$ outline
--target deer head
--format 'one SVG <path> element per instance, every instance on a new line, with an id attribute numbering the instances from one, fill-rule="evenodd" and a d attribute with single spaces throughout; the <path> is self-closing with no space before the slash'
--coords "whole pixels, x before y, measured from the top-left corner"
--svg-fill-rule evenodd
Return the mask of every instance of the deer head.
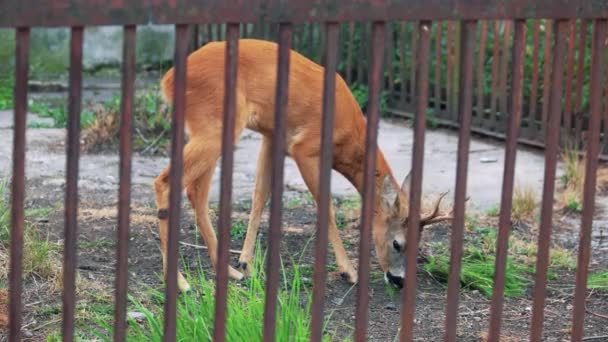
<path id="1" fill-rule="evenodd" d="M 410 173 L 406 176 L 400 188 L 391 174 L 384 177 L 379 198 L 380 210 L 377 210 L 374 221 L 374 239 L 378 260 L 381 268 L 384 273 L 386 282 L 400 288 L 403 286 L 405 275 L 405 255 L 407 248 L 406 240 L 409 214 L 409 203 Z M 447 192 L 440 194 L 433 205 L 433 209 L 430 213 L 422 214 L 419 223 L 420 234 L 425 226 L 436 223 L 453 219 L 452 210 L 448 213 L 440 213 L 440 205 Z"/>

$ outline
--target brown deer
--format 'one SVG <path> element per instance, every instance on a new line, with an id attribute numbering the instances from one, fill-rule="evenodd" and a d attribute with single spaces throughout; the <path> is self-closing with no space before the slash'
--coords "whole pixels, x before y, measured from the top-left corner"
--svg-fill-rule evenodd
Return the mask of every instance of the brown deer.
<path id="1" fill-rule="evenodd" d="M 183 175 L 183 186 L 195 212 L 197 226 L 207 246 L 213 264 L 217 267 L 217 240 L 208 215 L 209 190 L 215 165 L 221 153 L 221 142 L 224 92 L 225 42 L 212 42 L 192 53 L 187 60 L 187 79 L 185 123 L 190 139 L 184 148 Z M 271 147 L 274 130 L 273 123 L 278 52 L 278 45 L 272 42 L 242 38 L 239 42 L 235 138 L 247 127 L 263 136 L 258 159 L 254 192 L 246 237 L 237 269 L 228 265 L 230 278 L 239 280 L 249 273 L 262 212 L 270 194 L 271 166 Z M 318 203 L 321 119 L 324 68 L 293 50 L 290 56 L 290 64 L 286 126 L 287 154 L 294 159 L 309 190 Z M 378 261 L 387 281 L 400 287 L 405 276 L 405 230 L 408 214 L 408 176 L 400 187 L 382 153 L 378 150 L 375 177 L 375 196 L 373 226 L 373 235 Z M 343 79 L 336 74 L 334 144 L 333 168 L 347 178 L 361 194 L 363 187 L 363 163 L 365 151 L 366 120 L 357 102 Z M 159 212 L 161 247 L 165 272 L 168 219 L 169 168 L 165 168 L 155 180 L 156 199 Z M 330 209 L 329 236 L 339 270 L 348 281 L 357 283 L 357 274 L 344 248 L 336 226 L 333 205 Z M 173 102 L 174 72 L 171 68 L 161 80 L 162 93 L 168 103 Z M 421 218 L 420 227 L 436 222 L 451 219 L 451 215 L 439 215 L 440 196 L 431 214 Z M 178 272 L 179 289 L 186 292 L 190 286 Z"/>

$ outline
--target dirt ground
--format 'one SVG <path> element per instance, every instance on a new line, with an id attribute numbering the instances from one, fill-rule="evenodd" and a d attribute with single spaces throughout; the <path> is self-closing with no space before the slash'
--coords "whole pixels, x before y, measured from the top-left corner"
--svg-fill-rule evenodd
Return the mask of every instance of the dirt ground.
<path id="1" fill-rule="evenodd" d="M 81 160 L 80 199 L 78 267 L 81 284 L 78 300 L 90 303 L 111 302 L 114 279 L 117 193 L 115 176 L 116 154 L 108 152 L 100 155 L 85 155 Z M 65 161 L 62 156 L 64 129 L 35 129 L 28 132 L 28 170 L 26 208 L 53 208 L 46 217 L 36 218 L 34 226 L 59 247 L 63 240 L 63 201 Z M 137 165 L 147 166 L 135 171 L 132 192 L 132 220 L 129 251 L 130 288 L 135 294 L 142 285 L 160 286 L 161 259 L 155 215 L 154 196 L 150 180 L 166 165 L 166 159 L 135 157 Z M 41 341 L 61 327 L 61 300 L 57 280 L 42 280 L 34 276 L 25 281 L 24 308 L 24 336 L 33 341 Z M 312 245 L 303 251 L 303 247 L 314 235 L 316 209 L 301 187 L 290 187 L 286 193 L 286 202 L 293 203 L 284 210 L 284 232 L 282 240 L 282 256 L 291 256 L 294 250 L 303 252 L 302 265 L 314 265 Z M 435 341 L 443 338 L 444 328 L 446 285 L 419 267 L 418 274 L 415 335 L 417 341 Z M 382 276 L 372 253 L 372 273 L 370 289 L 369 341 L 392 341 L 398 333 L 401 297 L 386 290 Z M 549 281 L 544 330 L 546 341 L 569 341 L 574 278 L 574 272 L 560 272 L 557 278 Z M 340 279 L 339 274 L 331 271 L 327 283 L 326 314 L 333 314 L 328 329 L 341 339 L 352 335 L 357 290 Z M 488 326 L 490 301 L 476 290 L 461 289 L 458 323 L 458 336 L 461 341 L 480 341 Z M 507 299 L 505 303 L 502 333 L 506 341 L 528 340 L 533 295 L 529 289 L 523 298 Z M 591 270 L 608 270 L 608 245 L 606 241 L 608 218 L 608 197 L 600 194 L 594 224 Z M 608 336 L 608 320 L 599 316 L 608 314 L 608 294 L 588 290 L 587 310 L 599 315 L 588 314 L 585 323 L 586 337 Z M 553 241 L 576 254 L 580 216 L 557 212 L 554 220 Z M 345 213 L 346 223 L 341 233 L 353 261 L 357 261 L 358 231 L 358 212 L 338 206 Z M 186 203 L 181 222 L 181 240 L 200 247 L 204 243 L 197 237 L 191 210 Z M 187 265 L 196 266 L 201 259 L 204 269 L 213 274 L 206 251 L 189 245 L 180 245 L 180 252 Z M 247 222 L 250 186 L 236 187 L 233 219 Z M 437 225 L 425 232 L 421 253 L 430 242 L 449 241 L 449 226 Z M 264 213 L 260 235 L 261 245 L 266 246 L 268 212 Z M 252 183 L 248 173 L 239 173 L 238 164 L 234 179 L 241 184 Z M 0 136 L 8 145 L 12 136 L 9 125 L 0 129 Z M 4 146 L 0 160 L 10 161 L 10 148 Z M 84 319 L 76 322 L 81 333 L 88 334 Z M 85 317 L 90 307 L 78 306 L 78 317 Z M 243 237 L 231 241 L 231 248 L 239 250 Z M 472 205 L 487 208 L 498 202 L 480 204 L 479 200 Z M 10 167 L 9 162 L 0 169 L 5 177 Z M 330 271 L 334 263 L 333 254 L 329 253 Z M 239 257 L 232 253 L 230 262 L 235 262 Z M 494 182 L 500 185 L 500 177 L 495 177 Z M 543 159 L 539 153 L 533 157 Z"/>

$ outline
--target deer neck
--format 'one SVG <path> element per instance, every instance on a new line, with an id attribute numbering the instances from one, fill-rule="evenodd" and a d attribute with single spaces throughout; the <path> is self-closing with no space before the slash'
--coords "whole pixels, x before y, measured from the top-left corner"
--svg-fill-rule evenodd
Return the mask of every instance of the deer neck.
<path id="1" fill-rule="evenodd" d="M 354 144 L 342 149 L 335 151 L 334 158 L 334 169 L 343 175 L 347 179 L 348 179 L 361 195 L 363 195 L 364 185 L 365 146 L 362 144 Z M 382 152 L 379 147 L 377 150 L 376 167 L 374 173 L 374 188 L 375 204 L 379 203 L 384 179 L 387 175 L 393 177 L 389 166 Z"/>

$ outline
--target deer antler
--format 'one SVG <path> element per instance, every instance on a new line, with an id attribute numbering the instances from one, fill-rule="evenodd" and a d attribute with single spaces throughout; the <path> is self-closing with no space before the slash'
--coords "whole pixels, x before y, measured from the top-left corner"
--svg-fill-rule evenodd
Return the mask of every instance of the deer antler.
<path id="1" fill-rule="evenodd" d="M 442 199 L 449 193 L 447 191 L 440 194 L 436 202 L 435 203 L 433 211 L 429 214 L 425 216 L 420 219 L 420 231 L 422 231 L 425 226 L 436 223 L 444 221 L 453 220 L 454 207 L 450 212 L 446 214 L 439 214 L 439 209 Z M 469 200 L 471 197 L 466 197 L 465 202 Z"/>

